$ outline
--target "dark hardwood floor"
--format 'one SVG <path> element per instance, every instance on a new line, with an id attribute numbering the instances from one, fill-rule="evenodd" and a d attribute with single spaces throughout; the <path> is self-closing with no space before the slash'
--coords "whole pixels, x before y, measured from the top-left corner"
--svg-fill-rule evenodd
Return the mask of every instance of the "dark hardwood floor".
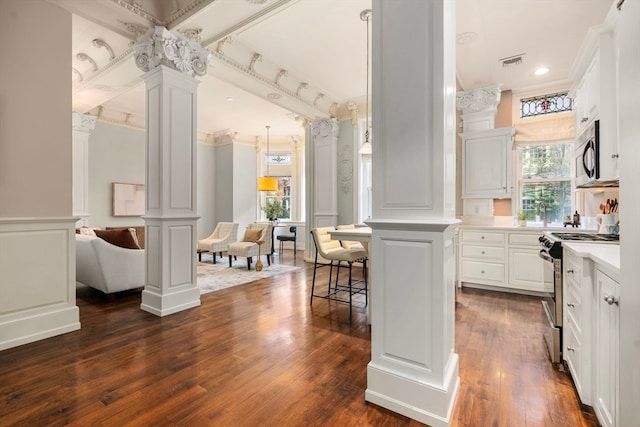
<path id="1" fill-rule="evenodd" d="M 203 295 L 201 307 L 161 318 L 139 310 L 140 290 L 120 294 L 113 303 L 91 288 L 79 287 L 77 294 L 82 330 L 0 352 L 0 425 L 5 426 L 343 426 L 417 426 L 422 424 L 364 401 L 367 363 L 370 359 L 370 332 L 364 308 L 356 308 L 350 324 L 347 305 L 318 299 L 308 306 L 313 264 L 305 264 L 299 251 L 296 263 L 304 269 Z M 538 299 L 530 297 L 466 289 L 458 293 L 456 307 L 456 350 L 460 358 L 460 389 L 451 426 L 597 426 L 593 417 L 581 411 L 568 374 L 553 369 L 546 356 L 542 338 Z M 282 262 L 293 262 L 292 252 L 286 252 Z M 327 268 L 318 270 L 320 280 L 326 280 Z"/>

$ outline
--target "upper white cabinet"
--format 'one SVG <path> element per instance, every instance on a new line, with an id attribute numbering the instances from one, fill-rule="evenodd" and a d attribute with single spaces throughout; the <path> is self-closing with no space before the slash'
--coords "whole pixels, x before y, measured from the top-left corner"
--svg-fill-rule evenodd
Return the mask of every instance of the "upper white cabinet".
<path id="1" fill-rule="evenodd" d="M 619 179 L 618 168 L 619 151 L 618 147 L 616 63 L 614 24 L 609 22 L 590 28 L 571 71 L 570 75 L 573 85 L 569 95 L 573 98 L 575 115 L 575 134 L 578 139 L 595 120 L 599 120 L 599 156 L 600 181 Z"/>
<path id="2" fill-rule="evenodd" d="M 503 128 L 466 132 L 461 134 L 463 151 L 462 156 L 463 169 L 462 174 L 462 198 L 510 198 L 512 189 L 511 184 L 511 175 L 512 141 L 514 133 L 514 127 Z"/>

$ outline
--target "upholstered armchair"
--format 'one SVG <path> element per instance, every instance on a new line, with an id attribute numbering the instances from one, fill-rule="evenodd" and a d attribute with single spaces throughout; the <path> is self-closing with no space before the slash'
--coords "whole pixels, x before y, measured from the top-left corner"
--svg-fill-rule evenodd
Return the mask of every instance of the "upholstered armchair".
<path id="1" fill-rule="evenodd" d="M 216 252 L 222 257 L 224 252 L 227 252 L 229 244 L 236 242 L 239 224 L 238 223 L 224 222 L 219 222 L 210 236 L 202 240 L 198 240 L 198 244 L 197 246 L 198 250 L 207 251 L 211 252 L 213 256 L 213 263 L 216 264 Z"/>
<path id="2" fill-rule="evenodd" d="M 272 242 L 272 235 L 273 225 L 269 223 L 253 223 L 248 225 L 242 240 L 229 244 L 228 249 L 229 267 L 232 267 L 232 257 L 247 257 L 247 267 L 250 271 L 253 257 L 266 255 L 269 266 L 271 262 Z"/>

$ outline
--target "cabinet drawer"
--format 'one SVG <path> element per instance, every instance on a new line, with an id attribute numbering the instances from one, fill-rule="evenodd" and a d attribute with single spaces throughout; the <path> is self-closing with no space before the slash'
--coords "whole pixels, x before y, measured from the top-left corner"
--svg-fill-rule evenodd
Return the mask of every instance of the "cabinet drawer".
<path id="1" fill-rule="evenodd" d="M 461 241 L 464 243 L 479 243 L 499 245 L 503 245 L 505 241 L 505 234 L 496 232 L 472 231 L 466 231 L 462 230 L 462 237 Z"/>
<path id="2" fill-rule="evenodd" d="M 462 257 L 467 258 L 474 258 L 490 260 L 504 261 L 505 252 L 503 247 L 488 246 L 470 245 L 462 245 Z"/>
<path id="3" fill-rule="evenodd" d="M 585 373 L 582 372 L 582 358 L 581 343 L 579 338 L 575 333 L 572 323 L 570 321 L 568 325 L 568 334 L 565 334 L 566 340 L 563 351 L 565 360 L 566 360 L 572 375 L 574 382 L 582 400 L 583 388 L 583 382 Z"/>
<path id="4" fill-rule="evenodd" d="M 536 234 L 528 233 L 509 233 L 508 241 L 510 245 L 516 245 L 533 246 L 539 248 L 540 246 L 539 238 L 543 233 L 534 233 Z"/>
<path id="5" fill-rule="evenodd" d="M 504 281 L 504 273 L 505 267 L 503 263 L 490 263 L 468 260 L 462 260 L 462 280 L 473 282 L 477 280 L 482 283 L 487 281 L 503 283 Z"/>
<path id="6" fill-rule="evenodd" d="M 575 287 L 571 286 L 567 288 L 568 292 L 564 297 L 564 302 L 567 308 L 567 314 L 575 324 L 576 331 L 575 331 L 577 335 L 580 335 L 582 330 L 582 310 L 583 312 L 582 304 L 579 292 Z"/>
<path id="7" fill-rule="evenodd" d="M 568 280 L 574 279 L 575 281 L 580 282 L 582 277 L 582 258 L 574 257 L 576 256 L 564 256 L 563 263 L 564 277 Z"/>

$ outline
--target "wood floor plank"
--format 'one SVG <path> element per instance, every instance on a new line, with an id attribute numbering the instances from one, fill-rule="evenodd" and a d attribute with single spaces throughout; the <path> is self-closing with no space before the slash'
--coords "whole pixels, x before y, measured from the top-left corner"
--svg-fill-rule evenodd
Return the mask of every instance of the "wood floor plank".
<path id="1" fill-rule="evenodd" d="M 423 424 L 364 401 L 367 364 L 370 360 L 370 329 L 365 305 L 356 306 L 350 323 L 347 305 L 320 299 L 308 306 L 313 265 L 304 263 L 300 253 L 294 263 L 304 269 L 203 295 L 202 306 L 162 318 L 140 311 L 140 290 L 123 292 L 112 302 L 94 290 L 80 286 L 77 291 L 82 330 L 0 352 L 0 425 L 5 426 L 240 426 L 418 426 Z M 461 386 L 450 426 L 516 426 L 533 427 L 553 425 L 591 427 L 598 425 L 592 414 L 582 412 L 569 376 L 551 367 L 544 346 L 537 298 L 464 288 L 456 294 L 456 351 L 459 355 Z M 326 282 L 328 269 L 319 269 L 319 280 Z M 294 257 L 287 253 L 286 261 L 292 262 Z"/>

